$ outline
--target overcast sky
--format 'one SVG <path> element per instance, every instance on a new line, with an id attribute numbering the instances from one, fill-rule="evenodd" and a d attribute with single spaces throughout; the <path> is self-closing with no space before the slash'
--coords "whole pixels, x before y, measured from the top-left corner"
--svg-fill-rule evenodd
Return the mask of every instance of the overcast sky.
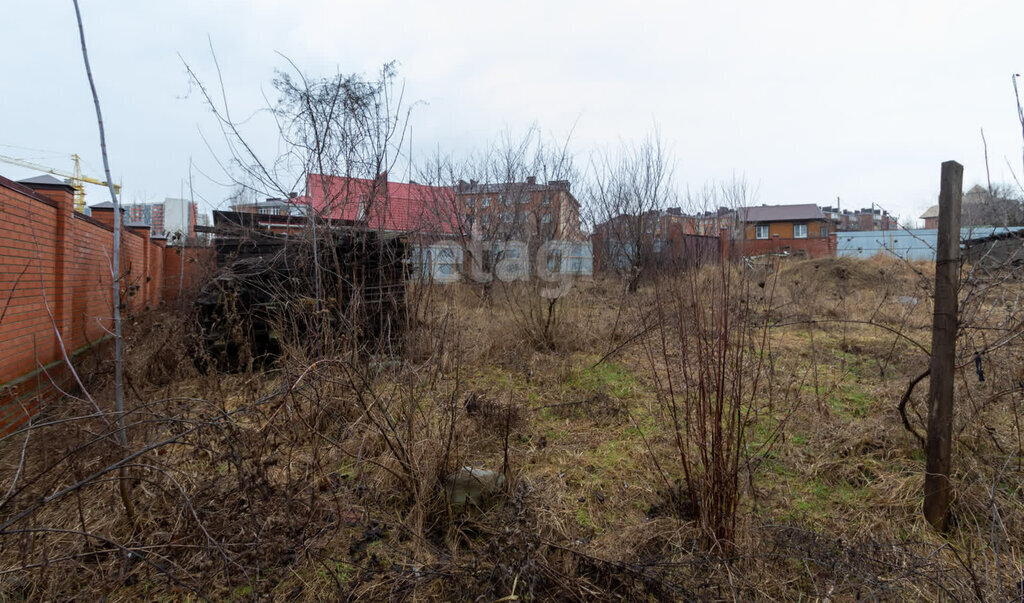
<path id="1" fill-rule="evenodd" d="M 186 75 L 183 58 L 207 81 L 216 82 L 209 42 L 217 52 L 233 117 L 244 117 L 265 106 L 275 69 L 287 68 L 281 52 L 312 76 L 354 71 L 372 76 L 385 61 L 397 60 L 407 99 L 423 101 L 412 113 L 413 156 L 439 148 L 456 156 L 487 146 L 501 131 L 521 132 L 533 124 L 558 139 L 573 131 L 572 146 L 584 166 L 591 151 L 642 138 L 656 122 L 677 160 L 676 177 L 683 188 L 740 175 L 758 189 L 758 203 L 833 203 L 838 196 L 850 210 L 875 203 L 904 217 L 916 218 L 937 196 L 940 163 L 951 158 L 965 164 L 965 188 L 986 178 L 980 128 L 986 133 L 993 182 L 1010 181 L 1008 163 L 1021 172 L 1021 127 L 1017 120 L 1010 74 L 1024 71 L 1024 1 L 692 2 L 377 2 L 313 0 L 182 0 L 159 2 L 82 0 L 86 34 L 105 119 L 113 176 L 124 185 L 124 202 L 155 201 L 187 191 L 189 158 L 195 163 L 195 193 L 216 208 L 229 193 L 216 156 L 225 152 L 216 124 Z M 82 155 L 86 175 L 103 178 L 96 124 L 81 57 L 71 0 L 6 1 L 0 12 L 0 153 L 71 170 L 70 152 Z M 276 133 L 257 118 L 247 132 L 263 155 L 275 153 Z M 0 163 L 0 174 L 18 179 L 35 173 Z M 92 188 L 87 202 L 107 201 L 104 190 Z"/>

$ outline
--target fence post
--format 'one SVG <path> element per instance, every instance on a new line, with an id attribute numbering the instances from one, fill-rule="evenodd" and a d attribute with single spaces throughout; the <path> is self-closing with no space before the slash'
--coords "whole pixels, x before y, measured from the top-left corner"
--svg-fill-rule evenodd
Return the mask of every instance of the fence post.
<path id="1" fill-rule="evenodd" d="M 928 404 L 927 454 L 923 509 L 925 517 L 937 530 L 944 531 L 947 526 L 951 486 L 949 481 L 952 431 L 955 348 L 958 317 L 958 288 L 960 213 L 961 209 L 963 166 L 952 160 L 941 165 L 935 292 Z"/>

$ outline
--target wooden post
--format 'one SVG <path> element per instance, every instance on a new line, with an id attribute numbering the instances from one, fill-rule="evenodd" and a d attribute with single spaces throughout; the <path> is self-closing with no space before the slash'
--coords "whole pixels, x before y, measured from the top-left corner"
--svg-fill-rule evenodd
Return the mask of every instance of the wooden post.
<path id="1" fill-rule="evenodd" d="M 927 452 L 923 510 L 926 518 L 937 530 L 944 531 L 947 526 L 951 486 L 950 481 L 955 345 L 958 322 L 958 291 L 959 245 L 963 166 L 953 161 L 942 163 L 939 201 L 938 236 L 936 262 L 936 277 L 930 378 L 929 382 Z"/>

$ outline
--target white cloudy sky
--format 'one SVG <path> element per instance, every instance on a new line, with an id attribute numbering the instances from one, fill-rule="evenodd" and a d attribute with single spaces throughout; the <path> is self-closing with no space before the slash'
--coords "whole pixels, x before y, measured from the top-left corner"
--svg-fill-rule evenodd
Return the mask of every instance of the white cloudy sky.
<path id="1" fill-rule="evenodd" d="M 408 99 L 424 101 L 412 114 L 414 150 L 440 148 L 457 156 L 485 145 L 504 130 L 523 131 L 531 124 L 560 139 L 574 127 L 573 146 L 584 164 L 591 151 L 642 137 L 655 122 L 677 158 L 677 179 L 683 187 L 741 175 L 758 188 L 759 203 L 832 202 L 839 196 L 847 209 L 876 203 L 906 217 L 916 217 L 937 195 L 940 162 L 951 158 L 964 163 L 966 186 L 986 178 L 980 128 L 986 130 L 993 181 L 1010 180 L 1008 162 L 1021 172 L 1021 127 L 1017 120 L 1010 74 L 1024 71 L 1024 2 L 949 1 L 541 2 L 419 2 L 299 0 L 184 0 L 160 2 L 82 0 L 86 32 L 106 122 L 113 176 L 125 185 L 125 201 L 150 201 L 179 195 L 194 160 L 196 193 L 217 206 L 228 190 L 197 172 L 225 181 L 213 153 L 223 153 L 215 123 L 188 81 L 180 56 L 211 81 L 214 77 L 209 40 L 216 50 L 235 118 L 263 107 L 275 68 L 286 68 L 281 52 L 313 76 L 341 71 L 373 74 L 384 61 L 398 60 Z M 82 154 L 87 174 L 103 177 L 95 121 L 81 59 L 71 0 L 6 1 L 0 11 L 0 153 L 70 169 L 68 153 Z M 274 132 L 255 120 L 248 132 L 263 154 L 275 152 Z M 19 179 L 34 173 L 0 163 L 0 174 Z M 103 201 L 103 190 L 93 189 L 89 201 Z M 199 132 L 213 142 L 212 154 Z"/>

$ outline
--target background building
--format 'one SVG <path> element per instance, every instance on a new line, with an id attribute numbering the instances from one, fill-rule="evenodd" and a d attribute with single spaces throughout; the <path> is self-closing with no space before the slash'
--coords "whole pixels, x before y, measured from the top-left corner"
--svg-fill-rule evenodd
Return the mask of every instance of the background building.
<path id="1" fill-rule="evenodd" d="M 809 257 L 834 256 L 836 252 L 836 236 L 831 222 L 821 208 L 814 204 L 795 204 L 791 205 L 765 205 L 743 208 L 738 211 L 739 229 L 736 243 L 740 246 L 742 255 L 758 255 L 768 253 L 783 253 Z"/>
<path id="2" fill-rule="evenodd" d="M 256 201 L 231 204 L 231 210 L 236 212 L 251 213 L 257 213 L 265 215 L 292 216 L 306 216 L 309 208 L 308 199 L 300 196 L 296 193 L 292 193 L 288 198 L 268 198 L 264 201 Z"/>
<path id="3" fill-rule="evenodd" d="M 125 220 L 130 223 L 147 225 L 151 227 L 151 236 L 171 239 L 181 235 L 191 239 L 195 236 L 195 228 L 198 222 L 197 204 L 184 199 L 172 198 L 166 198 L 162 203 L 130 204 L 125 204 L 123 208 L 125 212 Z"/>
<path id="4" fill-rule="evenodd" d="M 838 207 L 825 206 L 820 209 L 831 224 L 833 231 L 869 231 L 876 230 L 881 231 L 894 230 L 899 227 L 897 219 L 886 211 L 876 206 L 854 210 L 842 210 Z"/>
<path id="5" fill-rule="evenodd" d="M 555 180 L 538 183 L 535 177 L 529 176 L 524 182 L 486 183 L 459 181 L 455 190 L 457 205 L 474 239 L 488 241 L 517 240 L 523 241 L 537 239 L 541 241 L 556 240 L 584 241 L 579 217 L 580 206 L 570 189 L 570 183 L 566 180 Z"/>

